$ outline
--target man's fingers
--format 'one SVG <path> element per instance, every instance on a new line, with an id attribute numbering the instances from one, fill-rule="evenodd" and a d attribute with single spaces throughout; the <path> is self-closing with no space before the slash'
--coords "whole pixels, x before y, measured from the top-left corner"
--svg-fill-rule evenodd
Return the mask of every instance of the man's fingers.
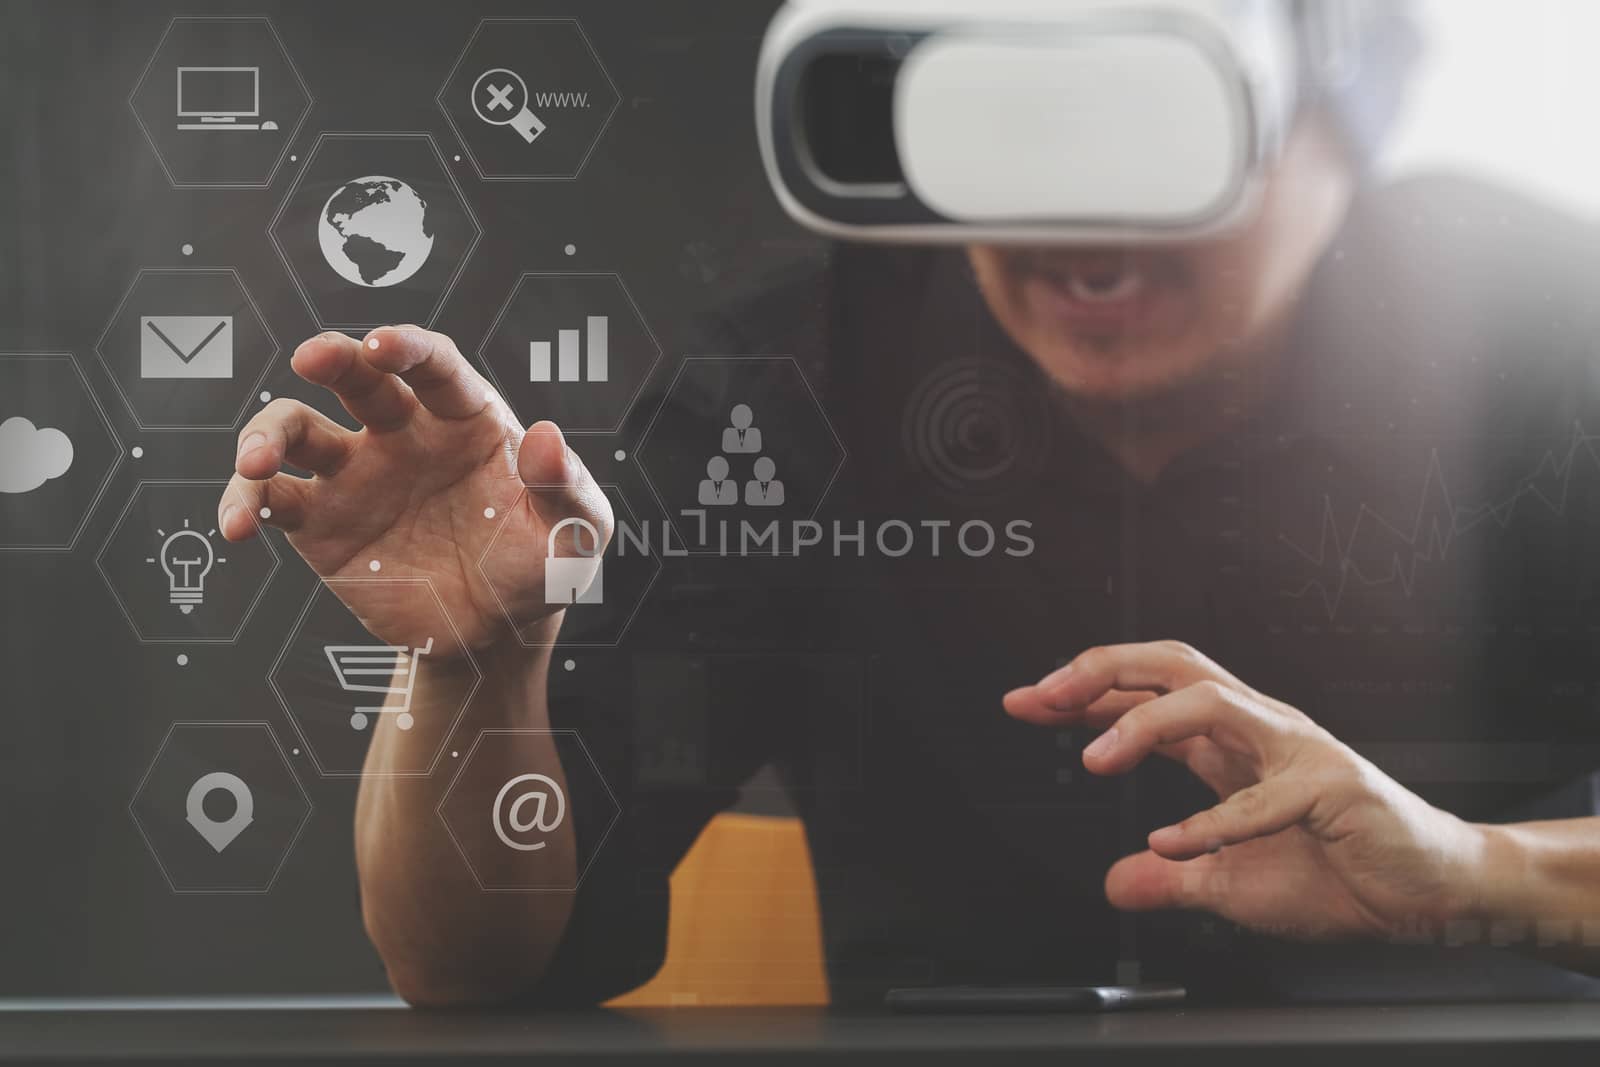
<path id="1" fill-rule="evenodd" d="M 1061 728 L 1076 725 L 1082 721 L 1082 712 L 1077 710 L 1057 710 L 1047 699 L 1038 686 L 1025 686 L 1002 694 L 1002 705 L 1007 714 L 1018 720 L 1040 726 Z"/>
<path id="2" fill-rule="evenodd" d="M 1095 774 L 1119 774 L 1130 770 L 1161 745 L 1173 745 L 1194 737 L 1208 737 L 1221 748 L 1252 760 L 1258 770 L 1278 755 L 1286 729 L 1253 703 L 1252 699 L 1218 682 L 1204 681 L 1142 704 L 1123 715 L 1113 726 L 1084 749 L 1084 766 Z"/>
<path id="3" fill-rule="evenodd" d="M 1058 706 L 1041 686 L 1023 686 L 1007 693 L 1002 698 L 1003 708 L 1014 718 L 1037 725 L 1058 728 L 1082 724 L 1103 728 L 1134 708 L 1156 697 L 1156 693 L 1145 691 L 1126 692 L 1114 690 L 1103 695 L 1086 708 L 1070 705 Z"/>
<path id="4" fill-rule="evenodd" d="M 350 414 L 365 426 L 379 432 L 399 429 L 405 425 L 418 406 L 418 399 L 401 379 L 374 366 L 364 357 L 361 343 L 345 334 L 330 332 L 314 337 L 301 344 L 292 357 L 291 366 L 305 380 L 333 391 Z"/>
<path id="5" fill-rule="evenodd" d="M 1141 911 L 1175 909 L 1215 909 L 1226 893 L 1226 874 L 1221 856 L 1206 856 L 1183 862 L 1167 859 L 1149 850 L 1122 858 L 1110 868 L 1104 881 L 1107 900 L 1117 909 L 1125 911 Z"/>
<path id="6" fill-rule="evenodd" d="M 254 480 L 235 473 L 218 504 L 218 531 L 230 542 L 246 541 L 257 535 L 261 526 L 272 526 L 290 533 L 300 528 L 307 516 L 312 482 L 280 473 L 265 480 Z"/>
<path id="7" fill-rule="evenodd" d="M 519 449 L 518 473 L 527 489 L 530 504 L 547 525 L 552 526 L 566 518 L 578 518 L 590 523 L 599 535 L 601 547 L 609 542 L 614 528 L 614 518 L 610 502 L 576 453 L 568 447 L 558 427 L 546 420 L 528 428 Z M 595 549 L 586 533 L 573 525 L 558 544 L 558 553 L 566 555 L 591 555 Z"/>
<path id="8" fill-rule="evenodd" d="M 1181 642 L 1164 642 L 1102 646 L 1086 650 L 1067 665 L 1043 679 L 1038 685 L 1051 704 L 1059 710 L 1075 707 L 1088 707 L 1110 690 L 1171 692 L 1206 680 L 1248 691 L 1238 680 L 1199 652 Z"/>
<path id="9" fill-rule="evenodd" d="M 1154 852 L 1171 860 L 1187 860 L 1232 845 L 1277 833 L 1302 821 L 1309 813 L 1315 801 L 1315 791 L 1304 780 L 1279 775 L 1238 791 L 1216 806 L 1173 825 L 1156 830 L 1149 835 L 1148 842 Z"/>
<path id="10" fill-rule="evenodd" d="M 1112 690 L 1099 698 L 1082 711 L 1082 717 L 1085 725 L 1100 728 L 1107 727 L 1135 708 L 1157 698 L 1160 694 L 1150 691 L 1132 691 Z"/>
<path id="11" fill-rule="evenodd" d="M 565 442 L 564 436 L 554 422 L 541 421 L 528 429 L 519 447 L 517 462 L 519 478 L 535 498 L 550 508 L 554 514 L 575 514 L 581 509 L 581 495 L 588 480 L 587 471 Z"/>
<path id="12" fill-rule="evenodd" d="M 296 401 L 281 398 L 273 401 L 253 417 L 240 433 L 236 462 L 236 471 L 247 479 L 264 480 L 278 473 L 285 464 L 320 475 L 331 475 L 343 464 L 353 448 L 357 436 L 310 407 Z"/>
<path id="13" fill-rule="evenodd" d="M 493 388 L 468 362 L 450 338 L 442 334 L 413 326 L 390 326 L 371 331 L 363 342 L 363 356 L 374 368 L 402 378 L 429 412 L 446 419 L 463 419 L 478 415 L 494 404 L 497 396 Z"/>

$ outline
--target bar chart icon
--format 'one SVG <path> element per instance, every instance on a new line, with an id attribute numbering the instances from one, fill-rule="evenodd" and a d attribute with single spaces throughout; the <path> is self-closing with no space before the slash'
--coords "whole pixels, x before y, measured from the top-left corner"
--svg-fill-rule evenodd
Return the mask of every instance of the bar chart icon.
<path id="1" fill-rule="evenodd" d="M 609 325 L 607 316 L 588 316 L 583 338 L 577 329 L 559 329 L 554 354 L 550 341 L 533 341 L 529 343 L 529 380 L 534 383 L 561 382 L 606 382 L 608 378 L 608 359 Z M 586 368 L 583 362 L 586 348 Z"/>

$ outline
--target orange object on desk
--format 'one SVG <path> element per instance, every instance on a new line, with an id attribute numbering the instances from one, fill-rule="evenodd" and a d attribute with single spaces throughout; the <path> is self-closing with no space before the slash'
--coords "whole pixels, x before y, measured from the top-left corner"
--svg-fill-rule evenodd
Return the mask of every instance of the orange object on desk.
<path id="1" fill-rule="evenodd" d="M 825 1005 L 829 999 L 821 946 L 820 921 L 813 872 L 802 825 L 797 819 L 726 813 L 710 821 L 670 878 L 671 904 L 665 964 L 655 977 L 643 986 L 608 1003 L 614 1007 Z"/>

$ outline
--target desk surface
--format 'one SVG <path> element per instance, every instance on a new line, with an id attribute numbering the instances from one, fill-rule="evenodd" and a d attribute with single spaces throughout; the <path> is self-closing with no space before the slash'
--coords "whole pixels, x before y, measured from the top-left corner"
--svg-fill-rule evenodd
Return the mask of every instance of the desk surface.
<path id="1" fill-rule="evenodd" d="M 1326 1063 L 1367 1067 L 1378 1062 L 1514 1065 L 1513 1055 L 1535 1064 L 1600 1064 L 1600 1004 L 1457 1005 L 1161 1010 L 1090 1016 L 904 1017 L 831 1013 L 812 1009 L 756 1010 L 693 1009 L 548 1015 L 416 1012 L 374 1004 L 316 1007 L 298 1006 L 143 1007 L 140 1011 L 58 1006 L 46 1011 L 15 1004 L 0 1012 L 0 1064 L 174 1063 L 433 1064 L 485 1062 L 686 1063 L 784 1062 L 980 1063 L 985 1067 L 1011 1063 L 1228 1064 L 1308 1065 Z"/>

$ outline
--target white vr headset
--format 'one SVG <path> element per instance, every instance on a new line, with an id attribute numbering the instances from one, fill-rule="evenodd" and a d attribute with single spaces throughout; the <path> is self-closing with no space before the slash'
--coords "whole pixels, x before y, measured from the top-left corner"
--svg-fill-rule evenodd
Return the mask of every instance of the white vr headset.
<path id="1" fill-rule="evenodd" d="M 787 211 L 807 228 L 837 238 L 923 242 L 1028 241 L 1111 243 L 1192 239 L 1219 232 L 1247 217 L 1307 90 L 1354 77 L 1352 0 L 788 0 L 768 29 L 758 67 L 756 99 L 759 143 L 770 182 Z"/>

